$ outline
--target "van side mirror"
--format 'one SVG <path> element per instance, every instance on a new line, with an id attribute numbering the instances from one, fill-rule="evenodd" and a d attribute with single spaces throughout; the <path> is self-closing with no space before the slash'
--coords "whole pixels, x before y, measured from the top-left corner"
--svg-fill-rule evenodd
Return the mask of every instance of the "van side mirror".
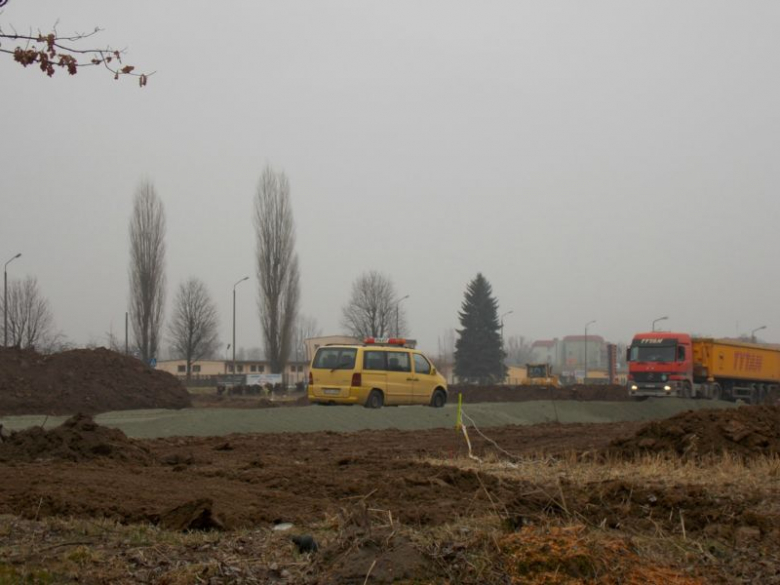
<path id="1" fill-rule="evenodd" d="M 436 368 L 433 366 L 431 366 L 431 375 L 435 375 L 436 373 Z"/>

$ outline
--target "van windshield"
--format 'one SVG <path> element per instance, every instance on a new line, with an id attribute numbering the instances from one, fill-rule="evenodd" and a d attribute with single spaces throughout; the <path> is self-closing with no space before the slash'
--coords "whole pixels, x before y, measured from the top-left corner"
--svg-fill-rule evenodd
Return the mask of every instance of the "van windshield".
<path id="1" fill-rule="evenodd" d="M 333 370 L 338 369 L 354 369 L 357 350 L 356 348 L 329 348 L 320 348 L 315 356 L 312 368 Z"/>

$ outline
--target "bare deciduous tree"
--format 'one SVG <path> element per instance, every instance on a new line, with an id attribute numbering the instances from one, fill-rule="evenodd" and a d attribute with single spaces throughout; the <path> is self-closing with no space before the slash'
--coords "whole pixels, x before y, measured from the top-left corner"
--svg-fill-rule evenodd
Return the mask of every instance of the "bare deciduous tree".
<path id="1" fill-rule="evenodd" d="M 174 356 L 186 361 L 186 379 L 190 380 L 192 363 L 205 357 L 211 357 L 216 353 L 219 346 L 218 331 L 218 316 L 216 307 L 204 283 L 198 279 L 193 277 L 180 284 L 174 304 L 174 310 L 172 319 L 169 325 L 169 333 L 171 340 L 171 349 Z"/>
<path id="2" fill-rule="evenodd" d="M 130 282 L 130 314 L 135 346 L 142 360 L 147 363 L 157 356 L 162 325 L 165 289 L 165 237 L 166 225 L 164 209 L 151 182 L 146 181 L 139 186 L 135 194 L 133 212 L 130 223 L 130 244 L 131 252 L 129 272 Z"/>
<path id="3" fill-rule="evenodd" d="M 393 283 L 390 278 L 376 271 L 370 271 L 363 274 L 353 282 L 351 297 L 348 303 L 342 310 L 342 325 L 352 336 L 360 338 L 372 337 L 404 336 L 406 331 L 406 322 L 405 311 L 401 305 Z"/>
<path id="4" fill-rule="evenodd" d="M 21 34 L 14 30 L 8 31 L 0 27 L 0 53 L 11 55 L 15 61 L 24 67 L 33 66 L 39 68 L 46 76 L 52 77 L 58 68 L 74 75 L 83 67 L 102 66 L 112 74 L 115 80 L 123 76 L 133 76 L 138 78 L 140 87 L 145 86 L 151 73 L 136 72 L 135 67 L 121 62 L 124 51 L 111 48 L 91 48 L 83 46 L 83 41 L 100 33 L 101 29 L 95 28 L 92 32 L 63 35 L 58 32 L 55 25 L 50 32 L 45 33 L 40 31 Z"/>
<path id="5" fill-rule="evenodd" d="M 298 308 L 300 294 L 298 257 L 295 251 L 295 227 L 291 204 L 289 183 L 286 175 L 267 166 L 264 170 L 257 188 L 255 200 L 255 216 L 257 277 L 259 290 L 258 306 L 266 352 L 272 373 L 282 373 L 288 361 L 293 340 L 293 330 Z"/>
<path id="6" fill-rule="evenodd" d="M 24 280 L 12 280 L 9 285 L 7 314 L 8 318 L 8 339 L 11 346 L 26 348 L 33 348 L 43 353 L 47 353 L 54 350 L 61 337 L 55 330 L 53 315 L 49 302 L 42 294 L 38 286 L 37 278 L 28 275 Z"/>

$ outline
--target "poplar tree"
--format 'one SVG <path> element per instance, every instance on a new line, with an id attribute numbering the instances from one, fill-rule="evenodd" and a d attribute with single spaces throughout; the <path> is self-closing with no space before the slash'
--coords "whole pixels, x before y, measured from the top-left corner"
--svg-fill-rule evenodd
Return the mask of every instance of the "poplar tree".
<path id="1" fill-rule="evenodd" d="M 498 301 L 493 297 L 491 284 L 479 272 L 476 277 L 468 284 L 459 317 L 462 328 L 456 331 L 459 335 L 455 345 L 455 374 L 462 382 L 483 385 L 494 384 L 505 379 L 507 371 L 504 361 L 506 357 L 502 344 L 498 314 Z"/>

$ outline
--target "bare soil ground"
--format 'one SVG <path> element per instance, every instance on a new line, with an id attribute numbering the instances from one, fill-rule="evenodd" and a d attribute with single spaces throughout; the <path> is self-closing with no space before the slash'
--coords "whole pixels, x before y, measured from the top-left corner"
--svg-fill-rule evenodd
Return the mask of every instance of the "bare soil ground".
<path id="1" fill-rule="evenodd" d="M 30 429 L 7 436 L 0 449 L 0 582 L 60 582 L 237 583 L 780 583 L 780 460 L 759 441 L 730 439 L 738 447 L 702 448 L 709 441 L 719 441 L 724 424 L 740 437 L 773 436 L 766 422 L 779 415 L 776 407 L 743 407 L 718 414 L 733 420 L 700 418 L 696 411 L 659 423 L 557 424 L 468 430 L 471 450 L 463 433 L 454 430 L 334 432 L 133 440 L 80 416 L 53 430 Z M 679 458 L 673 437 L 678 427 L 701 429 L 697 443 L 704 456 Z M 639 443 L 650 433 L 661 446 L 648 455 Z"/>

